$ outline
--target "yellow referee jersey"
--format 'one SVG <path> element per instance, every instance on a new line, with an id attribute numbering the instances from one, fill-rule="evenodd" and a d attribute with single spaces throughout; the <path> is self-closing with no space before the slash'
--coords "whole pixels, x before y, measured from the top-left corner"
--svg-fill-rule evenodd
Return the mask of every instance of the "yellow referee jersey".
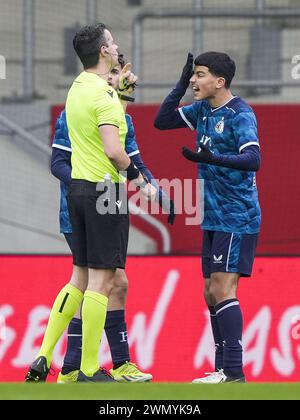
<path id="1" fill-rule="evenodd" d="M 110 174 L 111 178 L 113 182 L 124 182 L 125 178 L 121 176 L 105 154 L 102 140 L 99 131 L 100 125 L 113 125 L 119 128 L 119 134 L 122 146 L 125 148 L 125 140 L 127 132 L 127 127 L 124 110 L 120 102 L 116 91 L 107 84 L 107 82 L 96 74 L 83 71 L 74 81 L 68 93 L 66 104 L 66 111 L 67 123 L 72 149 L 72 179 L 81 179 L 93 182 L 104 181 L 105 174 Z"/>

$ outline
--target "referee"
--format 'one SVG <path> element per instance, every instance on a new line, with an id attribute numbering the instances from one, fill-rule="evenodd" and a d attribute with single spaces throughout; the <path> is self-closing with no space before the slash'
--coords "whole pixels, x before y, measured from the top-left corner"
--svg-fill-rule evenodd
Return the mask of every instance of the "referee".
<path id="1" fill-rule="evenodd" d="M 143 196 L 149 201 L 155 199 L 156 189 L 144 179 L 124 150 L 127 127 L 124 110 L 117 93 L 107 82 L 110 70 L 118 64 L 118 49 L 109 30 L 101 23 L 85 27 L 76 32 L 73 42 L 74 48 L 85 69 L 74 81 L 67 96 L 66 107 L 67 122 L 72 148 L 72 180 L 69 190 L 68 203 L 73 231 L 73 262 L 78 274 L 59 293 L 52 308 L 42 346 L 26 377 L 26 381 L 45 381 L 50 367 L 54 346 L 73 317 L 82 302 L 82 354 L 80 370 L 78 377 L 78 382 L 110 382 L 115 380 L 104 370 L 99 368 L 98 355 L 99 346 L 105 323 L 108 299 L 113 286 L 114 275 L 117 268 L 125 268 L 128 241 L 129 219 L 127 208 L 127 201 L 122 194 L 126 180 L 118 171 L 125 171 L 128 180 L 133 180 Z M 122 71 L 120 83 L 124 87 L 126 77 L 128 91 L 132 90 L 131 86 L 136 81 L 136 77 L 128 71 Z M 99 211 L 99 203 L 103 205 L 108 202 L 107 212 Z M 105 190 L 105 181 L 108 177 L 111 181 L 110 191 Z M 88 285 L 84 274 L 88 267 Z M 126 97 L 127 90 L 123 90 L 122 95 Z"/>
<path id="2" fill-rule="evenodd" d="M 98 214 L 96 207 L 99 193 L 96 189 L 96 183 L 103 181 L 108 173 L 118 192 L 118 186 L 125 181 L 118 171 L 126 171 L 128 180 L 135 180 L 144 196 L 154 199 L 156 191 L 151 185 L 146 183 L 124 150 L 127 127 L 124 111 L 117 94 L 107 83 L 109 72 L 118 62 L 118 47 L 114 42 L 112 35 L 102 24 L 82 28 L 75 36 L 73 43 L 75 50 L 85 69 L 74 82 L 68 94 L 66 105 L 66 113 L 72 147 L 72 180 L 69 193 L 69 206 L 74 235 L 74 264 L 80 267 L 88 267 L 89 279 L 82 306 L 83 333 L 81 366 L 78 381 L 105 381 L 110 378 L 99 368 L 98 357 L 99 345 L 105 322 L 108 298 L 113 285 L 115 269 L 125 267 L 128 241 L 129 221 L 128 212 Z M 127 205 L 117 199 L 116 204 Z"/>

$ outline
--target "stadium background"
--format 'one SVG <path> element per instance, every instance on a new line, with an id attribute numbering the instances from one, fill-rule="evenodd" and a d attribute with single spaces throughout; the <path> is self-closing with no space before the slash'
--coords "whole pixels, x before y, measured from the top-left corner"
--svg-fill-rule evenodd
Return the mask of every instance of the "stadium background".
<path id="1" fill-rule="evenodd" d="M 300 210 L 298 160 L 299 150 L 300 72 L 297 68 L 300 36 L 300 5 L 298 0 L 184 0 L 97 0 L 9 0 L 0 0 L 0 276 L 0 381 L 22 380 L 27 365 L 31 362 L 41 337 L 52 301 L 57 291 L 69 278 L 71 261 L 67 246 L 58 231 L 59 183 L 50 174 L 49 166 L 50 146 L 55 120 L 64 103 L 67 90 L 81 67 L 72 50 L 71 41 L 76 27 L 102 20 L 110 27 L 120 49 L 132 63 L 140 79 L 135 104 L 130 107 L 142 156 L 157 178 L 195 179 L 195 167 L 179 157 L 182 144 L 192 146 L 196 136 L 185 129 L 163 133 L 153 128 L 153 120 L 159 104 L 177 80 L 188 51 L 220 50 L 229 53 L 237 62 L 237 73 L 232 90 L 252 104 L 257 115 L 262 153 L 262 167 L 257 177 L 263 216 L 263 224 L 253 278 L 242 282 L 240 296 L 245 312 L 245 354 L 248 379 L 260 381 L 300 381 L 300 285 L 300 225 L 298 221 Z M 128 271 L 130 282 L 128 309 L 128 322 L 134 359 L 143 367 L 154 372 L 156 380 L 188 381 L 200 372 L 211 369 L 211 343 L 207 334 L 207 315 L 201 294 L 201 233 L 198 226 L 185 226 L 184 215 L 178 215 L 174 227 L 167 226 L 166 215 L 151 217 L 133 216 L 130 235 Z M 63 340 L 55 355 L 55 365 L 59 367 L 64 344 Z M 109 365 L 109 354 L 103 343 L 102 360 Z M 184 102 L 192 101 L 191 92 L 187 92 Z M 178 317 L 183 308 L 184 317 Z"/>

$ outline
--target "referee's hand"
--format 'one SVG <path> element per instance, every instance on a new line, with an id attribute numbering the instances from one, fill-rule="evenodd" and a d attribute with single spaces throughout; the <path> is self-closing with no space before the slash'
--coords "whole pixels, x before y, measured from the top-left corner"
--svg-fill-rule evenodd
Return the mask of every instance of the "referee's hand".
<path id="1" fill-rule="evenodd" d="M 147 183 L 145 186 L 140 188 L 140 191 L 142 195 L 146 200 L 147 201 L 154 201 L 156 197 L 157 191 L 157 190 L 151 183 Z"/>

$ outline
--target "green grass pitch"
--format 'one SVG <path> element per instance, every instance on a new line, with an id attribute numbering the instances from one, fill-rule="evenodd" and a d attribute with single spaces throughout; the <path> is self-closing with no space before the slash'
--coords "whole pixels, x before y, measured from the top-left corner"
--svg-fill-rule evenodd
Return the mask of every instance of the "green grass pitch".
<path id="1" fill-rule="evenodd" d="M 300 399 L 300 383 L 261 383 L 206 385 L 174 383 L 154 383 L 132 384 L 72 384 L 68 385 L 52 384 L 0 383 L 0 400 L 66 400 L 174 400 L 253 400 L 263 400 Z"/>

